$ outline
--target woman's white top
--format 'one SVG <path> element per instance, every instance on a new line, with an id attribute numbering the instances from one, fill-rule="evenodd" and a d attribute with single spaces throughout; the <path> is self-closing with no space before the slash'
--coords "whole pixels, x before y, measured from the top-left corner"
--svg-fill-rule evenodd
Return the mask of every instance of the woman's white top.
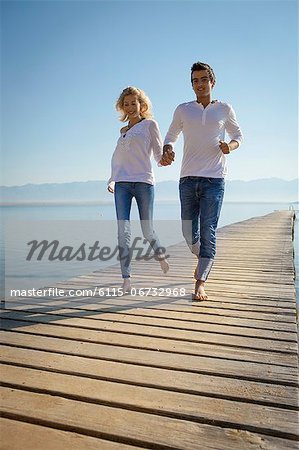
<path id="1" fill-rule="evenodd" d="M 157 162 L 161 160 L 163 147 L 161 135 L 157 122 L 151 119 L 145 119 L 135 125 L 127 131 L 122 132 L 117 142 L 117 145 L 111 160 L 111 176 L 108 183 L 121 181 L 134 182 L 143 182 L 151 184 L 155 184 L 151 161 L 152 155 Z"/>

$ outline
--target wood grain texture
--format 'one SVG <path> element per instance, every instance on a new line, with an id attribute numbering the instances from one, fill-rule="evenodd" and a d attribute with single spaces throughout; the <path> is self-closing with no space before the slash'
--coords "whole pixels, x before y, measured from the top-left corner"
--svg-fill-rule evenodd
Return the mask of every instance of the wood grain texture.
<path id="1" fill-rule="evenodd" d="M 207 285 L 209 299 L 204 302 L 192 302 L 193 274 L 196 262 L 183 242 L 169 248 L 171 269 L 165 277 L 160 273 L 156 261 L 133 263 L 135 289 L 154 286 L 165 290 L 163 295 L 113 297 L 109 295 L 70 296 L 71 289 L 118 288 L 121 282 L 118 265 L 58 283 L 54 286 L 65 290 L 65 297 L 10 298 L 1 312 L 2 330 L 0 335 L 2 394 L 1 449 L 90 450 L 127 450 L 140 448 L 174 450 L 277 450 L 298 448 L 298 350 L 292 238 L 293 212 L 281 211 L 226 226 L 218 231 L 217 257 Z M 166 295 L 165 288 L 185 288 L 186 295 L 178 297 Z"/>

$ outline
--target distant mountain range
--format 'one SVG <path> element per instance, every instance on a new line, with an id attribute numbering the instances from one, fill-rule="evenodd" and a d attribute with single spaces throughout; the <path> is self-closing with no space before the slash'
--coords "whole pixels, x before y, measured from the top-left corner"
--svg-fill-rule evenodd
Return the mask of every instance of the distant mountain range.
<path id="1" fill-rule="evenodd" d="M 86 182 L 54 183 L 40 184 L 29 184 L 21 186 L 14 186 L 10 187 L 4 186 L 0 186 L 0 205 L 32 203 L 36 204 L 63 203 L 109 203 L 113 201 L 112 195 L 107 192 L 106 181 L 88 181 Z M 288 181 L 276 178 L 262 179 L 248 181 L 227 181 L 226 186 L 225 201 L 240 202 L 298 202 L 298 179 Z M 178 200 L 178 181 L 166 181 L 156 184 L 156 201 L 171 201 Z"/>

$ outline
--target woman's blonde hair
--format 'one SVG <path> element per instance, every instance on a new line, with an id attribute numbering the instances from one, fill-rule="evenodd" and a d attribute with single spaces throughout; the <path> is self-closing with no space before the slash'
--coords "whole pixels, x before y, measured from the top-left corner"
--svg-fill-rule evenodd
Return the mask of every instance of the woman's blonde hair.
<path id="1" fill-rule="evenodd" d="M 133 86 L 129 86 L 123 90 L 118 99 L 115 106 L 117 111 L 121 112 L 120 120 L 125 123 L 128 119 L 128 115 L 124 111 L 123 106 L 125 97 L 129 95 L 136 95 L 140 104 L 141 108 L 140 114 L 142 118 L 148 119 L 153 117 L 152 114 L 152 106 L 150 100 L 143 90 L 137 88 Z"/>

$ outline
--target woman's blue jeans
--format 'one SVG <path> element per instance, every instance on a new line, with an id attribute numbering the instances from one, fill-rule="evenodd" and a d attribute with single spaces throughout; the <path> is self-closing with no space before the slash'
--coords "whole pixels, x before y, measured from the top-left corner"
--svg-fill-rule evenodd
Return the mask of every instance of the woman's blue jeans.
<path id="1" fill-rule="evenodd" d="M 195 275 L 195 279 L 204 281 L 207 279 L 213 264 L 216 251 L 216 231 L 223 200 L 225 183 L 223 178 L 212 178 L 188 176 L 180 179 L 180 183 L 179 187 L 180 193 L 181 209 L 182 229 L 183 235 L 190 249 L 198 258 L 198 263 Z"/>
<path id="2" fill-rule="evenodd" d="M 119 254 L 122 276 L 124 278 L 129 278 L 131 273 L 131 261 L 132 255 L 130 250 L 131 236 L 130 215 L 132 200 L 135 197 L 137 203 L 142 231 L 144 237 L 149 243 L 157 256 L 158 256 L 164 253 L 164 249 L 161 248 L 159 240 L 153 228 L 153 214 L 154 192 L 154 186 L 150 184 L 142 182 L 115 182 L 115 203 L 118 227 L 118 238 Z"/>

